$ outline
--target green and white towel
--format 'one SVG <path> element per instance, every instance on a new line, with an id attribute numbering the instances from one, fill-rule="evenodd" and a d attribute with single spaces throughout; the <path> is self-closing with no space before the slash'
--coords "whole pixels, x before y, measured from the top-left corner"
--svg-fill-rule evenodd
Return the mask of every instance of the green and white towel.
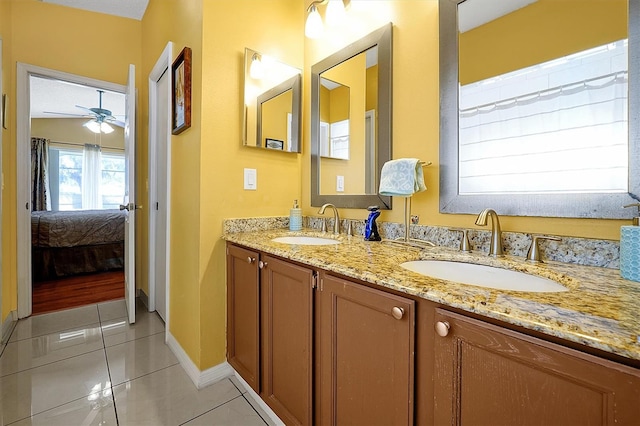
<path id="1" fill-rule="evenodd" d="M 382 166 L 379 190 L 380 195 L 390 196 L 409 197 L 415 193 L 424 191 L 427 189 L 424 183 L 422 165 L 418 158 L 403 158 L 400 159 L 388 161 Z"/>

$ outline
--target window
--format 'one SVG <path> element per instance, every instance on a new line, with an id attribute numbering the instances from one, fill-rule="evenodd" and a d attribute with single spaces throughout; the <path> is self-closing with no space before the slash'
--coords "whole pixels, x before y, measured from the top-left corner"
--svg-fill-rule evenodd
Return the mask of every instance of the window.
<path id="1" fill-rule="evenodd" d="M 82 210 L 82 189 L 83 149 L 74 149 L 51 147 L 50 152 L 49 170 L 52 210 Z M 125 159 L 123 154 L 103 151 L 101 160 L 100 191 L 103 209 L 117 209 L 123 200 L 125 188 Z"/>

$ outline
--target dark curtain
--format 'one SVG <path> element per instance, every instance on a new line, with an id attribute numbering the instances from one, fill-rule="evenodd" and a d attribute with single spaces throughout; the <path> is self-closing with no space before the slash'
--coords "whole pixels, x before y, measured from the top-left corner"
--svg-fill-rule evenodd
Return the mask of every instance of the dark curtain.
<path id="1" fill-rule="evenodd" d="M 51 210 L 51 205 L 48 176 L 49 139 L 41 138 L 31 138 L 31 172 L 32 192 L 31 201 L 32 211 Z"/>

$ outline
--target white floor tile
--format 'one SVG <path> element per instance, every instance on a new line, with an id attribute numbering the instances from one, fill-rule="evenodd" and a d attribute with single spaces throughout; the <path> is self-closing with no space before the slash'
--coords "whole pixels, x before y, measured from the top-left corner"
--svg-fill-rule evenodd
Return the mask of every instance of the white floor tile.
<path id="1" fill-rule="evenodd" d="M 180 365 L 173 366 L 114 387 L 114 392 L 120 425 L 178 425 L 190 420 L 241 395 L 230 381 L 226 379 L 198 391 Z"/>
<path id="2" fill-rule="evenodd" d="M 189 426 L 209 426 L 214 425 L 237 426 L 265 426 L 266 424 L 247 401 L 241 396 L 240 396 L 186 423 Z"/>
<path id="3" fill-rule="evenodd" d="M 120 299 L 101 303 L 97 304 L 100 317 L 100 321 L 103 322 L 119 318 L 127 317 L 127 311 L 125 301 L 125 299 Z"/>
<path id="4" fill-rule="evenodd" d="M 104 342 L 107 347 L 119 344 L 160 333 L 163 333 L 165 329 L 164 324 L 155 312 L 138 314 L 134 324 L 129 324 L 126 317 L 106 321 L 102 321 L 102 328 L 104 336 Z"/>
<path id="5" fill-rule="evenodd" d="M 88 305 L 82 307 L 41 315 L 37 315 L 18 321 L 9 341 L 12 342 L 53 333 L 53 332 L 66 330 L 90 324 L 99 323 L 98 312 L 96 305 Z"/>
<path id="6" fill-rule="evenodd" d="M 0 359 L 0 377 L 22 371 L 93 351 L 103 349 L 103 343 L 101 330 L 98 323 L 89 326 L 57 332 L 42 336 L 9 343 Z"/>
<path id="7" fill-rule="evenodd" d="M 73 425 L 92 426 L 113 426 L 117 425 L 116 415 L 110 388 L 106 391 L 98 392 L 31 417 L 12 424 L 12 426 L 69 426 Z"/>
<path id="8" fill-rule="evenodd" d="M 106 348 L 106 354 L 113 385 L 119 384 L 167 367 L 178 364 L 178 360 L 167 345 L 164 342 L 164 334 L 161 333 Z"/>
<path id="9" fill-rule="evenodd" d="M 102 388 L 110 386 L 104 351 L 100 350 L 20 372 L 0 378 L 0 385 L 1 423 L 5 424 L 37 414 L 69 402 L 90 395 L 98 387 Z"/>

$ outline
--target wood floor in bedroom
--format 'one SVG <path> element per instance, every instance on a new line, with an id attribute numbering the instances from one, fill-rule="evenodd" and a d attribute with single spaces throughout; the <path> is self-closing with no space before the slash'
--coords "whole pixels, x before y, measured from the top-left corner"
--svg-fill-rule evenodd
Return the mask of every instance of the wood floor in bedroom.
<path id="1" fill-rule="evenodd" d="M 112 300 L 124 298 L 124 272 L 120 270 L 101 273 L 70 277 L 52 281 L 46 281 L 34 284 L 32 298 L 32 315 L 60 310 Z"/>

